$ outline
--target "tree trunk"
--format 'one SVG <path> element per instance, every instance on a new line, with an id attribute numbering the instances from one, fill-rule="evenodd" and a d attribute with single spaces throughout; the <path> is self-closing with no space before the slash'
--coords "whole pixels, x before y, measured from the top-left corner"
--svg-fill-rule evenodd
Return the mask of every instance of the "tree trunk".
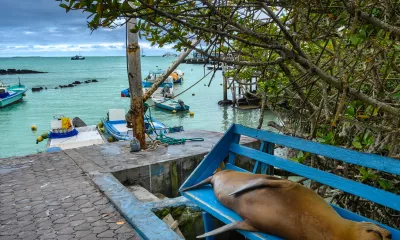
<path id="1" fill-rule="evenodd" d="M 128 69 L 128 73 L 130 96 L 130 101 L 131 105 L 130 108 L 132 112 L 132 125 L 133 135 L 137 138 L 140 143 L 141 150 L 146 148 L 145 135 L 144 112 L 142 82 L 141 68 L 140 53 L 140 47 L 138 43 L 138 34 L 128 31 L 136 26 L 136 18 L 131 18 L 127 23 L 127 32 L 128 42 L 127 47 Z"/>

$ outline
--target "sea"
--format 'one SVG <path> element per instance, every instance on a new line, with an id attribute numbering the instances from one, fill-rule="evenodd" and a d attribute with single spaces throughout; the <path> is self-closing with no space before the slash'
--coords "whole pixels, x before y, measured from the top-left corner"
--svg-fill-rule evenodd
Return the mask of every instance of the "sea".
<path id="1" fill-rule="evenodd" d="M 0 158 L 25 155 L 46 151 L 46 140 L 37 144 L 36 140 L 38 136 L 50 130 L 50 122 L 55 118 L 66 116 L 71 118 L 80 117 L 87 125 L 98 124 L 101 118 L 106 116 L 108 109 L 129 109 L 129 98 L 121 98 L 121 90 L 128 88 L 126 57 L 88 57 L 84 60 L 73 61 L 68 57 L 19 57 L 17 58 L 0 58 L 0 69 L 26 69 L 47 72 L 43 74 L 0 75 L 0 80 L 6 85 L 17 84 L 18 80 L 29 89 L 22 101 L 4 108 L 0 108 Z M 226 131 L 232 123 L 237 123 L 252 127 L 257 127 L 260 114 L 260 109 L 245 110 L 237 109 L 230 106 L 219 106 L 217 102 L 223 99 L 222 72 L 218 70 L 211 82 L 211 73 L 196 85 L 178 97 L 190 106 L 190 111 L 194 112 L 194 116 L 184 112 L 173 113 L 153 107 L 151 111 L 152 116 L 156 118 L 168 126 L 183 126 L 184 130 L 204 130 L 222 132 Z M 204 65 L 196 64 L 182 64 L 177 68 L 184 73 L 184 83 L 174 85 L 174 91 L 175 95 L 187 89 L 200 79 L 208 72 Z M 167 69 L 175 59 L 174 57 L 159 57 L 147 56 L 141 58 L 142 77 L 147 76 L 150 70 L 160 69 Z M 71 88 L 54 89 L 60 85 L 67 85 L 77 81 L 83 82 L 92 79 L 98 79 L 95 83 L 84 83 Z M 276 117 L 270 111 L 266 111 L 263 122 L 275 121 Z M 38 92 L 32 92 L 31 88 L 37 86 L 48 88 Z M 31 131 L 32 124 L 38 128 L 36 132 Z M 227 97 L 231 97 L 229 90 Z"/>

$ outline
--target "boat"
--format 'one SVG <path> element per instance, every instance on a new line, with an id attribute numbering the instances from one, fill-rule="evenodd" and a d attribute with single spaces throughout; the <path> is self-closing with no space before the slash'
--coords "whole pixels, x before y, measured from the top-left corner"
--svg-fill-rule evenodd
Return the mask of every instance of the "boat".
<path id="1" fill-rule="evenodd" d="M 51 121 L 51 129 L 48 135 L 48 139 L 46 147 L 46 152 L 54 152 L 63 150 L 76 148 L 93 145 L 104 144 L 106 141 L 100 132 L 100 129 L 95 125 L 91 125 L 87 126 L 83 121 L 78 118 L 74 118 L 73 122 L 70 118 L 63 116 L 58 117 L 54 117 L 55 119 Z"/>
<path id="2" fill-rule="evenodd" d="M 85 57 L 78 55 L 71 57 L 71 60 L 85 60 Z"/>
<path id="3" fill-rule="evenodd" d="M 157 96 L 152 96 L 151 98 L 155 105 L 156 106 L 163 109 L 171 111 L 175 110 L 176 111 L 187 111 L 191 108 L 187 105 L 181 100 L 176 101 L 170 98 L 161 97 Z"/>
<path id="4" fill-rule="evenodd" d="M 179 84 L 183 82 L 183 75 L 184 75 L 182 71 L 180 70 L 175 70 L 174 72 L 169 75 L 173 78 L 173 83 L 178 83 L 176 84 L 180 83 Z"/>
<path id="5" fill-rule="evenodd" d="M 149 73 L 147 77 L 146 76 L 142 82 L 142 85 L 144 94 L 146 93 L 148 89 L 152 86 L 158 77 L 163 74 L 164 71 L 161 69 L 156 69 L 158 70 L 153 70 L 149 71 Z M 154 94 L 163 96 L 164 95 L 170 97 L 174 96 L 173 95 L 173 77 L 169 76 L 159 87 Z M 121 91 L 121 97 L 130 97 L 130 95 L 129 88 L 127 88 Z"/>
<path id="6" fill-rule="evenodd" d="M 140 56 L 145 57 L 143 48 L 142 51 L 142 55 Z"/>
<path id="7" fill-rule="evenodd" d="M 26 92 L 28 89 L 23 85 L 19 83 L 19 84 L 9 86 L 5 86 L 1 81 L 0 83 L 0 108 L 5 107 L 16 102 L 20 101 L 24 97 Z"/>
<path id="8" fill-rule="evenodd" d="M 108 113 L 106 118 L 100 118 L 103 125 L 104 130 L 104 134 L 107 139 L 110 135 L 113 139 L 118 140 L 133 140 L 133 133 L 132 128 L 127 128 L 127 123 L 125 117 L 125 109 L 109 109 Z M 170 132 L 178 132 L 183 131 L 183 127 L 177 127 L 169 128 L 164 124 L 156 119 L 150 116 L 145 115 L 145 126 L 147 135 L 156 137 L 156 135 L 160 134 L 164 134 Z"/>
<path id="9" fill-rule="evenodd" d="M 178 55 L 174 53 L 168 52 L 162 55 L 164 56 L 161 57 L 177 57 Z"/>

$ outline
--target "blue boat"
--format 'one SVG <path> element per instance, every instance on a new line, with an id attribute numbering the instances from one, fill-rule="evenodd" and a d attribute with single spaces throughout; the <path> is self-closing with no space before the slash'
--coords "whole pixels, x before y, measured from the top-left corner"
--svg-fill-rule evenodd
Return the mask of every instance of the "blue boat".
<path id="1" fill-rule="evenodd" d="M 4 86 L 0 81 L 0 108 L 5 107 L 13 103 L 20 101 L 25 96 L 25 92 L 28 90 L 24 85 L 20 84 L 9 86 Z"/>
<path id="2" fill-rule="evenodd" d="M 171 111 L 175 110 L 176 111 L 187 111 L 191 108 L 188 105 L 184 104 L 184 102 L 180 100 L 176 101 L 172 99 L 163 97 L 156 96 L 152 96 L 152 100 L 157 107 L 167 110 Z"/>
<path id="3" fill-rule="evenodd" d="M 127 123 L 125 119 L 125 109 L 110 109 L 108 113 L 108 117 L 104 118 L 100 118 L 103 125 L 105 135 L 111 136 L 117 140 L 133 140 L 132 128 L 127 128 Z M 145 116 L 145 126 L 147 135 L 156 137 L 155 136 L 162 133 L 163 134 L 170 132 L 176 132 L 183 131 L 182 127 L 169 128 L 161 122 L 154 118 L 150 116 Z"/>
<path id="4" fill-rule="evenodd" d="M 149 87 L 150 88 L 159 76 L 163 74 L 164 71 L 161 69 L 157 69 L 159 70 L 155 70 L 149 71 L 149 72 L 148 76 L 144 78 L 143 82 L 142 80 L 142 87 L 145 94 Z M 161 84 L 156 92 L 161 92 L 163 88 L 165 88 L 167 85 L 169 89 L 169 93 L 172 97 L 173 93 L 173 78 L 171 77 L 169 77 L 166 81 Z M 130 97 L 130 95 L 129 88 L 127 88 L 121 91 L 121 97 Z"/>

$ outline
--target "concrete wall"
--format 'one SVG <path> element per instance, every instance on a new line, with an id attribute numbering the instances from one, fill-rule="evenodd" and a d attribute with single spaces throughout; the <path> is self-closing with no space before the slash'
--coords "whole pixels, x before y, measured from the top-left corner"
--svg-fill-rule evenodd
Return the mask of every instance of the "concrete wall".
<path id="1" fill-rule="evenodd" d="M 198 155 L 186 157 L 164 162 L 160 162 L 153 164 L 115 172 L 112 173 L 120 182 L 127 186 L 138 184 L 153 193 L 161 193 L 168 197 L 175 197 L 179 196 L 178 189 L 203 159 L 206 154 L 200 154 Z M 248 170 L 252 170 L 255 162 L 243 156 L 237 156 L 237 165 Z M 252 142 L 243 145 L 253 148 L 258 149 L 260 145 L 259 142 Z"/>

